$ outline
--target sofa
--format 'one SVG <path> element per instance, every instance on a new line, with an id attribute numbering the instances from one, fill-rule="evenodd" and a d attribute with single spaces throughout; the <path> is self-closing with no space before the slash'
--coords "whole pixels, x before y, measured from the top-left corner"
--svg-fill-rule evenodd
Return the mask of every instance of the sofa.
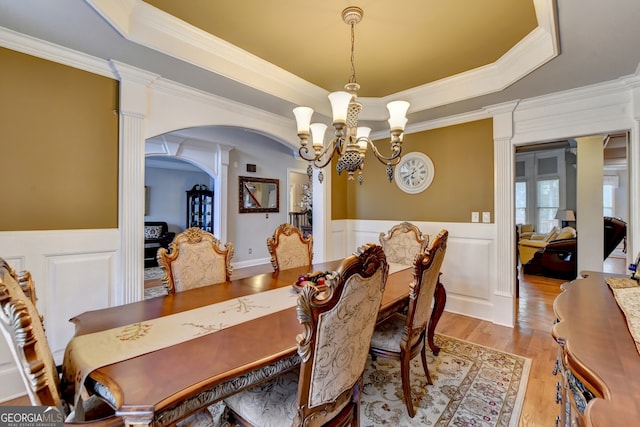
<path id="1" fill-rule="evenodd" d="M 518 238 L 521 239 L 530 239 L 535 233 L 535 228 L 533 224 L 518 224 L 517 227 Z"/>
<path id="2" fill-rule="evenodd" d="M 574 280 L 577 276 L 577 237 L 556 239 L 549 242 L 541 248 L 537 250 L 527 262 L 523 264 L 523 273 L 528 274 L 537 275 L 568 280 Z M 604 255 L 603 260 L 607 258 L 621 242 L 626 242 L 626 222 L 618 218 L 610 217 L 603 217 L 604 249 Z"/>
<path id="3" fill-rule="evenodd" d="M 572 227 L 565 227 L 561 229 L 554 227 L 547 234 L 532 234 L 527 238 L 521 238 L 518 242 L 518 252 L 521 265 L 525 265 L 534 255 L 539 250 L 545 248 L 551 243 L 560 240 L 576 238 L 576 230 Z"/>
<path id="4" fill-rule="evenodd" d="M 144 264 L 145 268 L 156 266 L 158 265 L 156 257 L 158 249 L 161 247 L 168 248 L 169 244 L 172 242 L 175 236 L 175 232 L 169 232 L 167 222 L 154 221 L 150 221 L 144 223 Z"/>

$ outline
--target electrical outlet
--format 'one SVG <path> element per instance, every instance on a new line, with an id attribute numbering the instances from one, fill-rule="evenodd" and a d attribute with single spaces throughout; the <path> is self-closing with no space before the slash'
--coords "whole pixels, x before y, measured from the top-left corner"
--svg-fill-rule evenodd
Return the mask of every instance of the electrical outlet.
<path id="1" fill-rule="evenodd" d="M 491 221 L 490 212 L 482 212 L 482 222 L 485 223 L 490 223 Z"/>
<path id="2" fill-rule="evenodd" d="M 471 215 L 471 222 L 479 222 L 479 212 L 472 212 Z"/>
<path id="3" fill-rule="evenodd" d="M 249 254 L 252 254 L 252 248 L 249 248 L 248 251 Z"/>

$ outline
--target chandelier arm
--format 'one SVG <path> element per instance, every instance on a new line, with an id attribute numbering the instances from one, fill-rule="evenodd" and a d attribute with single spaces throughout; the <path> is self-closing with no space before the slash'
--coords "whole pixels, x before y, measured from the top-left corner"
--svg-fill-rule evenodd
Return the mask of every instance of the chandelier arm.
<path id="1" fill-rule="evenodd" d="M 392 143 L 392 154 L 389 156 L 385 156 L 380 152 L 372 141 L 368 138 L 361 138 L 357 141 L 365 140 L 370 148 L 371 148 L 375 156 L 382 164 L 395 166 L 399 163 L 402 150 L 399 143 Z"/>
<path id="2" fill-rule="evenodd" d="M 342 155 L 342 145 L 339 138 L 334 138 L 330 143 L 321 150 L 320 153 L 311 155 L 309 148 L 306 146 L 300 146 L 299 151 L 300 157 L 305 160 L 313 163 L 315 167 L 320 169 L 323 168 L 331 162 L 336 153 L 340 156 Z M 328 152 L 332 152 L 324 162 L 322 160 Z"/>

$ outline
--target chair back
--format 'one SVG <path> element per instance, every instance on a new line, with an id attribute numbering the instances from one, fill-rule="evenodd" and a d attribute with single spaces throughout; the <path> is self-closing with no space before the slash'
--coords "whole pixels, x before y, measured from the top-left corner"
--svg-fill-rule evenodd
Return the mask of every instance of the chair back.
<path id="1" fill-rule="evenodd" d="M 302 360 L 298 385 L 298 419 L 295 425 L 307 425 L 313 419 L 312 425 L 323 425 L 329 420 L 351 420 L 351 425 L 359 425 L 359 395 L 370 343 L 388 274 L 388 267 L 384 253 L 379 245 L 368 244 L 359 248 L 357 252 L 343 261 L 338 269 L 328 277 L 324 289 L 311 286 L 304 287 L 299 295 L 297 311 L 299 320 L 304 327 L 304 332 L 297 337 L 299 354 Z M 344 421 L 338 425 L 348 425 Z"/>
<path id="2" fill-rule="evenodd" d="M 313 239 L 311 235 L 305 237 L 300 229 L 290 224 L 285 223 L 276 228 L 273 235 L 267 239 L 267 244 L 268 250 L 271 256 L 271 262 L 275 271 L 304 266 L 311 265 L 313 257 Z"/>
<path id="3" fill-rule="evenodd" d="M 210 233 L 198 228 L 192 227 L 177 235 L 167 249 L 162 248 L 158 250 L 158 263 L 164 272 L 163 281 L 169 293 L 177 292 L 230 280 L 232 270 L 231 261 L 234 252 L 233 244 L 229 242 L 223 247 L 220 241 Z"/>
<path id="4" fill-rule="evenodd" d="M 414 263 L 413 272 L 414 279 L 410 286 L 410 296 L 408 309 L 406 319 L 406 325 L 401 344 L 408 350 L 416 343 L 421 340 L 421 336 L 424 334 L 431 316 L 434 293 L 439 277 L 442 264 L 446 251 L 448 236 L 448 230 L 441 230 L 439 234 L 431 241 L 427 249 L 419 254 L 416 258 Z"/>
<path id="5" fill-rule="evenodd" d="M 403 222 L 392 227 L 387 234 L 380 232 L 379 239 L 380 243 L 384 251 L 388 263 L 397 263 L 407 265 L 412 265 L 416 255 L 425 249 L 428 244 L 429 240 L 428 236 L 423 234 L 417 226 L 408 222 Z"/>
<path id="6" fill-rule="evenodd" d="M 63 406 L 59 389 L 59 381 L 56 366 L 46 337 L 42 319 L 35 305 L 36 300 L 35 287 L 30 274 L 26 272 L 18 274 L 12 269 L 4 259 L 0 258 L 0 329 L 9 347 L 27 391 L 28 396 L 32 405 L 41 406 Z"/>

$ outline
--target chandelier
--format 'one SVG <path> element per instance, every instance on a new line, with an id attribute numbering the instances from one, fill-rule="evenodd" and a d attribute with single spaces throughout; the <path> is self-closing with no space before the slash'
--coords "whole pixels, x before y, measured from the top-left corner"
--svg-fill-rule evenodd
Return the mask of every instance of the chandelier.
<path id="1" fill-rule="evenodd" d="M 357 92 L 360 87 L 356 81 L 354 55 L 355 25 L 362 20 L 363 12 L 361 8 L 353 6 L 342 10 L 343 21 L 351 27 L 351 75 L 349 81 L 345 86 L 345 91 L 332 92 L 328 96 L 332 108 L 334 136 L 328 144 L 324 146 L 324 136 L 328 125 L 321 123 L 311 123 L 313 109 L 306 107 L 298 107 L 293 110 L 297 124 L 297 133 L 300 140 L 299 155 L 309 162 L 307 173 L 311 179 L 313 170 L 312 165 L 320 170 L 318 177 L 321 183 L 324 177 L 322 170 L 338 154 L 336 169 L 339 175 L 345 170 L 348 174 L 348 180 L 354 180 L 354 173 L 358 174 L 358 181 L 361 185 L 363 181 L 362 173 L 367 146 L 371 149 L 377 159 L 386 166 L 386 173 L 390 183 L 393 178 L 393 168 L 400 161 L 402 138 L 407 119 L 406 114 L 410 104 L 405 101 L 392 101 L 387 104 L 389 116 L 391 154 L 387 156 L 381 154 L 369 137 L 371 129 L 367 127 L 358 127 L 358 117 L 363 105 L 357 101 Z M 308 147 L 310 137 L 312 150 Z"/>

